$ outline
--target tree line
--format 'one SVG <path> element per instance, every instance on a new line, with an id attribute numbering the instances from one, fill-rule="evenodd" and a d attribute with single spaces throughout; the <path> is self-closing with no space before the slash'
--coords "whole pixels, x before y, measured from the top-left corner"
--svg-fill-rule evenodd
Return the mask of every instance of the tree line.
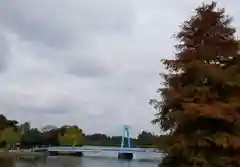
<path id="1" fill-rule="evenodd" d="M 56 127 L 54 128 L 49 127 L 44 130 L 40 130 L 36 128 L 32 128 L 28 122 L 21 124 L 15 120 L 11 120 L 7 119 L 4 115 L 0 115 L 0 147 L 5 148 L 15 147 L 17 143 L 21 147 L 26 148 L 44 146 L 80 146 L 84 145 L 103 146 L 120 146 L 121 142 L 121 136 L 109 136 L 105 134 L 93 134 L 89 135 L 84 133 L 79 127 L 75 126 L 63 126 L 59 128 Z M 156 147 L 155 143 L 157 143 L 159 136 L 155 135 L 150 132 L 143 131 L 143 132 L 139 134 L 137 138 L 131 138 L 131 142 L 132 146 L 141 147 Z"/>

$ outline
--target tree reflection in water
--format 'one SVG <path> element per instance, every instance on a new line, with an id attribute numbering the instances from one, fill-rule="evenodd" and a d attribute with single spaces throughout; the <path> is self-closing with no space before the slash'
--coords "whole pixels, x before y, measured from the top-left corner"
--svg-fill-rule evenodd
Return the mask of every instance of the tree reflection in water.
<path id="1" fill-rule="evenodd" d="M 47 163 L 47 167 L 49 166 L 50 167 L 81 167 L 81 159 L 79 158 L 67 156 L 63 157 L 65 156 L 61 157 L 54 157 L 48 158 Z"/>
<path id="2" fill-rule="evenodd" d="M 15 161 L 13 159 L 9 159 L 7 158 L 5 159 L 0 159 L 0 167 L 15 167 Z"/>

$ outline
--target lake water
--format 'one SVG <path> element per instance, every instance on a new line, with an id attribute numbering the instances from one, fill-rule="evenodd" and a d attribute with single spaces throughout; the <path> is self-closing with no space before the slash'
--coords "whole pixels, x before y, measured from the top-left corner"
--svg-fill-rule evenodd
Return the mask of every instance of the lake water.
<path id="1" fill-rule="evenodd" d="M 120 160 L 117 158 L 118 154 L 118 152 L 112 152 L 105 151 L 101 152 L 84 152 L 84 156 L 82 157 L 71 157 L 67 156 L 57 157 L 49 157 L 44 161 L 36 161 L 32 162 L 28 161 L 23 161 L 12 163 L 6 163 L 4 164 L 0 162 L 0 167 L 157 167 L 161 160 L 161 154 L 157 153 L 134 153 L 133 158 L 134 159 L 130 161 L 124 160 Z M 91 145 L 91 148 L 103 148 L 101 147 L 92 147 Z"/>
<path id="2" fill-rule="evenodd" d="M 14 164 L 0 164 L 1 167 L 157 167 L 159 162 L 158 161 L 146 160 L 133 160 L 129 161 L 125 160 L 118 160 L 117 158 L 103 157 L 83 157 L 79 158 L 73 157 L 50 157 L 43 161 L 36 161 L 32 162 L 28 161 L 23 161 L 17 162 Z"/>
<path id="3" fill-rule="evenodd" d="M 89 157 L 94 157 L 116 158 L 118 157 L 118 151 L 102 151 L 105 149 L 111 149 L 115 150 L 116 148 L 117 150 L 120 148 L 116 147 L 110 147 L 92 146 L 83 146 L 82 148 L 88 149 L 103 150 L 99 152 L 98 151 L 94 152 L 93 151 L 85 152 L 84 151 L 84 156 Z M 155 153 L 150 150 L 152 150 L 151 148 L 149 149 L 146 148 L 144 149 L 150 151 L 148 152 L 135 152 L 133 155 L 133 159 L 135 160 L 139 160 L 141 161 L 146 160 L 159 161 L 161 158 L 161 153 Z M 139 148 L 133 148 L 136 150 L 140 149 L 141 150 L 143 149 Z M 75 148 L 76 150 L 78 149 L 76 148 Z M 70 149 L 71 151 L 71 148 Z"/>

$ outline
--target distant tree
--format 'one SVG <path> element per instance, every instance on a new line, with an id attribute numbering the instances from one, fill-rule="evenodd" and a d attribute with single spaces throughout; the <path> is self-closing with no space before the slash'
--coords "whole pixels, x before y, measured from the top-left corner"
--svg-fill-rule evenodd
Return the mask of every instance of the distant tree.
<path id="1" fill-rule="evenodd" d="M 156 137 L 157 136 L 154 136 L 151 132 L 141 131 L 143 132 L 139 134 L 137 138 L 138 140 L 138 144 L 141 145 L 154 145 L 155 144 L 154 141 Z"/>
<path id="2" fill-rule="evenodd" d="M 91 134 L 91 139 L 94 140 L 107 140 L 108 138 L 109 137 L 104 134 L 101 134 L 97 133 L 92 135 Z"/>
<path id="3" fill-rule="evenodd" d="M 224 9 L 216 9 L 216 3 L 212 2 L 211 4 L 204 4 L 196 9 L 196 15 L 192 17 L 181 26 L 181 30 L 175 37 L 181 42 L 176 46 L 177 50 L 175 59 L 163 61 L 169 73 L 163 75 L 165 87 L 159 90 L 162 96 L 162 101 L 154 100 L 150 101 L 158 111 L 155 123 L 160 123 L 162 130 L 170 133 L 166 138 L 166 154 L 161 163 L 160 167 L 224 167 L 240 167 L 240 67 L 240 57 L 238 51 L 238 42 L 235 36 L 235 29 L 230 24 L 231 18 L 224 15 Z"/>
<path id="4" fill-rule="evenodd" d="M 15 127 L 13 128 L 17 129 L 17 125 L 19 122 L 15 120 L 8 120 L 8 125 L 6 126 L 11 127 Z"/>
<path id="5" fill-rule="evenodd" d="M 8 120 L 4 115 L 0 115 L 0 130 L 2 130 L 9 127 L 14 127 L 12 128 L 17 129 L 17 127 L 18 121 L 14 120 Z"/>
<path id="6" fill-rule="evenodd" d="M 83 135 L 82 130 L 77 127 L 66 127 L 65 131 L 63 135 L 61 133 L 57 134 L 60 136 L 58 138 L 60 145 L 69 146 L 77 146 L 75 145 L 79 146 L 83 144 Z"/>
<path id="7" fill-rule="evenodd" d="M 58 141 L 59 137 L 58 139 L 59 135 L 58 136 L 59 132 L 59 129 L 53 129 L 46 132 L 43 132 L 42 134 L 46 141 L 46 142 L 48 145 L 57 146 L 59 145 L 59 139 Z"/>
<path id="8" fill-rule="evenodd" d="M 8 122 L 7 118 L 3 115 L 1 113 L 0 118 L 0 129 L 2 130 L 6 128 L 8 123 Z"/>
<path id="9" fill-rule="evenodd" d="M 31 129 L 24 133 L 21 138 L 21 146 L 24 147 L 24 146 L 31 147 L 43 145 L 48 145 L 47 140 L 42 134 L 39 130 L 34 128 L 35 129 Z"/>
<path id="10" fill-rule="evenodd" d="M 10 127 L 5 129 L 4 129 L 2 133 L 1 140 L 6 142 L 7 144 L 7 146 L 8 148 L 13 146 L 17 143 L 20 142 L 21 138 L 19 133 L 17 132 L 19 131 L 15 131 L 14 128 Z"/>
<path id="11" fill-rule="evenodd" d="M 19 132 L 20 130 L 21 135 L 28 133 L 30 131 L 31 127 L 29 122 L 25 122 L 25 123 L 20 125 L 19 128 Z"/>
<path id="12" fill-rule="evenodd" d="M 143 131 L 138 135 L 138 139 L 143 138 L 152 138 L 154 136 L 151 132 Z"/>

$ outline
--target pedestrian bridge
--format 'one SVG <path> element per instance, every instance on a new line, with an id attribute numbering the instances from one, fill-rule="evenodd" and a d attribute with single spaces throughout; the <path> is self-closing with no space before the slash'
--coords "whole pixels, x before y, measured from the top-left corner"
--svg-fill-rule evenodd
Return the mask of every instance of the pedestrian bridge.
<path id="1" fill-rule="evenodd" d="M 84 152 L 92 152 L 96 153 L 107 152 L 117 152 L 118 154 L 118 158 L 131 159 L 133 158 L 133 154 L 138 153 L 158 154 L 161 154 L 162 152 L 156 149 L 148 148 L 133 148 L 131 147 L 129 131 L 129 126 L 126 126 L 126 124 L 123 128 L 123 132 L 122 136 L 121 147 L 117 148 L 111 147 L 103 147 L 83 146 L 79 147 L 73 146 L 67 146 L 69 147 L 63 146 L 53 146 L 45 148 L 35 148 L 34 150 L 35 152 L 42 151 L 46 151 L 51 155 L 58 155 L 63 153 L 66 154 L 66 153 L 69 154 L 73 153 L 78 156 L 80 156 L 84 154 Z M 127 134 L 126 139 L 127 137 L 127 147 L 124 147 L 125 134 Z"/>
<path id="2" fill-rule="evenodd" d="M 46 148 L 48 152 L 101 152 L 105 151 L 110 152 L 127 153 L 160 153 L 162 152 L 156 149 L 152 149 L 136 148 L 114 148 L 108 147 L 110 148 L 104 147 L 94 147 L 88 146 L 90 147 L 84 146 L 82 147 L 50 147 Z M 40 148 L 36 148 L 35 150 L 37 151 L 38 149 L 42 149 Z"/>

